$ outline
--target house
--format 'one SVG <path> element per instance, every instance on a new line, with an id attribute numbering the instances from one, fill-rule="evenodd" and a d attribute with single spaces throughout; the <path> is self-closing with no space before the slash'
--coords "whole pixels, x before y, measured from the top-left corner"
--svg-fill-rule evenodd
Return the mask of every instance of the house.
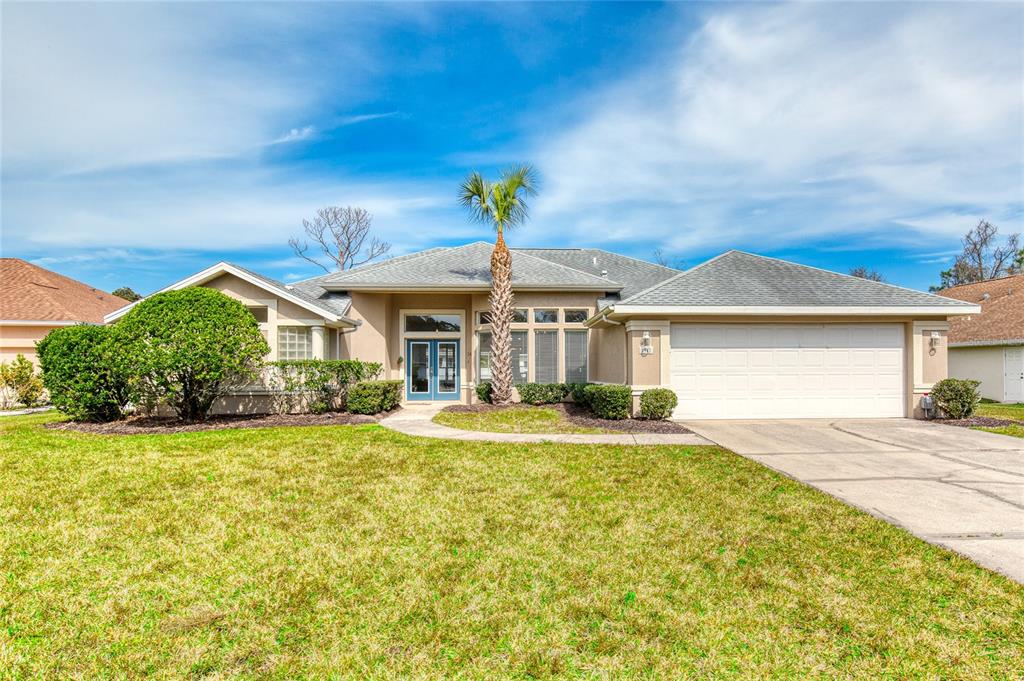
<path id="1" fill-rule="evenodd" d="M 680 394 L 677 418 L 903 417 L 918 414 L 918 399 L 946 374 L 946 338 L 950 316 L 977 313 L 978 305 L 733 250 L 683 272 L 601 250 L 520 248 L 512 250 L 516 314 L 512 328 L 512 365 L 515 382 L 605 382 L 631 385 L 636 396 L 649 387 L 666 386 Z M 490 331 L 488 308 L 490 243 L 479 242 L 461 246 L 430 249 L 287 285 L 228 263 L 220 263 L 168 287 L 212 286 L 240 300 L 252 310 L 272 346 L 271 359 L 352 358 L 382 362 L 387 377 L 404 379 L 407 402 L 473 402 L 475 385 L 490 378 Z M 130 306 L 105 317 L 115 322 Z"/>
<path id="2" fill-rule="evenodd" d="M 11 361 L 20 353 L 35 362 L 36 358 L 35 344 L 55 328 L 82 323 L 102 324 L 105 315 L 122 308 L 127 302 L 123 299 L 72 279 L 17 258 L 0 258 L 0 361 Z"/>
<path id="3" fill-rule="evenodd" d="M 997 279 L 949 288 L 941 292 L 943 296 L 978 304 L 982 311 L 978 314 L 953 318 L 950 323 L 949 350 L 949 376 L 981 380 L 980 391 L 983 397 L 1004 402 L 1024 402 L 1024 273 Z"/>

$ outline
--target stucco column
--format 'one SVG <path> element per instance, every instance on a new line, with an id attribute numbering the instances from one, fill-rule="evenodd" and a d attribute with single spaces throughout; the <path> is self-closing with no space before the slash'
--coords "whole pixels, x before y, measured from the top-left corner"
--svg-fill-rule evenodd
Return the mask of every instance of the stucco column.
<path id="1" fill-rule="evenodd" d="M 326 359 L 326 342 L 325 327 L 321 325 L 316 326 L 312 326 L 312 353 L 314 359 Z"/>

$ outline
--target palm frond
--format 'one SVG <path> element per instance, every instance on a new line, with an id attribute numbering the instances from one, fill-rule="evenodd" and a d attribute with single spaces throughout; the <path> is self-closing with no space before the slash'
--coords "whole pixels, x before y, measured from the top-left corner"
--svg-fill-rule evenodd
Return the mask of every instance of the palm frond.
<path id="1" fill-rule="evenodd" d="M 494 211 L 491 195 L 492 191 L 490 183 L 477 172 L 472 172 L 460 186 L 459 195 L 459 203 L 467 208 L 473 220 L 483 222 L 492 220 Z"/>

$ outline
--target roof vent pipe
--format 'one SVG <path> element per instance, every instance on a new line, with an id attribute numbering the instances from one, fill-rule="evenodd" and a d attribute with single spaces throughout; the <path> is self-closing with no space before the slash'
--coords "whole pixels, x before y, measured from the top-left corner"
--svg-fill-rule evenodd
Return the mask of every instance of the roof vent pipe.
<path id="1" fill-rule="evenodd" d="M 981 297 L 981 300 L 987 300 L 990 298 L 990 294 L 987 292 L 985 293 L 983 293 Z"/>
<path id="2" fill-rule="evenodd" d="M 592 260 L 594 266 L 597 266 L 598 262 L 598 260 L 597 256 L 593 256 Z"/>
<path id="3" fill-rule="evenodd" d="M 601 276 L 603 277 L 607 277 L 608 273 L 607 270 L 602 269 L 601 272 Z"/>

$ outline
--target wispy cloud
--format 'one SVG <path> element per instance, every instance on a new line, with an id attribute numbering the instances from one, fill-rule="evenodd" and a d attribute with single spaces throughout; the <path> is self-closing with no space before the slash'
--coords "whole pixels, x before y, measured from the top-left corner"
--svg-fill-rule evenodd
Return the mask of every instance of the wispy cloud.
<path id="1" fill-rule="evenodd" d="M 929 236 L 952 237 L 966 232 L 979 215 L 1010 221 L 1020 214 L 1024 181 L 1024 104 L 1021 86 L 1024 9 L 1020 5 L 824 4 L 713 6 L 701 27 L 675 56 L 605 88 L 579 104 L 586 113 L 576 126 L 541 137 L 537 147 L 546 182 L 531 235 L 540 239 L 556 223 L 574 240 L 598 233 L 611 241 L 628 241 L 640 233 L 675 250 L 749 244 L 767 248 L 814 241 L 872 239 L 879 243 L 920 243 Z"/>
<path id="2" fill-rule="evenodd" d="M 309 139 L 314 136 L 316 130 L 311 124 L 300 128 L 293 128 L 283 135 L 272 141 L 271 144 L 282 144 L 300 141 Z"/>

